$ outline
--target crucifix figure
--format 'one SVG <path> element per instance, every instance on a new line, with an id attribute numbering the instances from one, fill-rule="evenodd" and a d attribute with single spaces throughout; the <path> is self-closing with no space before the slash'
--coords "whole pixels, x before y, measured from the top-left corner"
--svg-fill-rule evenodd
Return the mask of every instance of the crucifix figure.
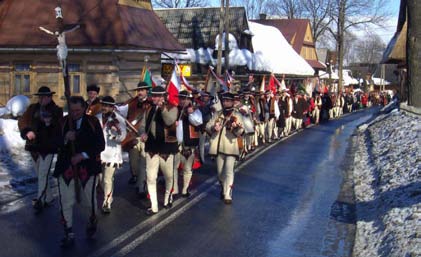
<path id="1" fill-rule="evenodd" d="M 63 20 L 62 11 L 61 7 L 56 7 L 55 9 L 57 22 L 58 26 L 58 31 L 53 32 L 43 27 L 39 27 L 39 29 L 51 35 L 56 36 L 58 41 L 58 45 L 56 46 L 57 50 L 57 56 L 62 69 L 63 75 L 64 77 L 67 76 L 66 71 L 65 73 L 66 65 L 66 61 L 68 53 L 68 49 L 66 43 L 65 35 L 68 33 L 80 28 L 80 24 L 63 24 Z"/>

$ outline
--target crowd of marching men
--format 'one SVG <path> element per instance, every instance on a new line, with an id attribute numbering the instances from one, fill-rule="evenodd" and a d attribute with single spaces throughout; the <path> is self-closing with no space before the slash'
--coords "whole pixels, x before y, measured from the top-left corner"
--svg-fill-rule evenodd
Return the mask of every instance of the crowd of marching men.
<path id="1" fill-rule="evenodd" d="M 53 92 L 47 87 L 41 87 L 36 94 L 38 102 L 30 105 L 18 122 L 21 135 L 26 141 L 25 149 L 31 153 L 38 178 L 38 193 L 32 204 L 36 213 L 40 213 L 54 201 L 52 189 L 49 184 L 51 172 L 58 182 L 58 198 L 64 235 L 60 243 L 63 248 L 74 245 L 73 210 L 76 203 L 83 202 L 90 212 L 85 234 L 90 238 L 96 233 L 98 219 L 97 197 L 102 200 L 101 211 L 105 214 L 111 213 L 114 191 L 114 173 L 123 165 L 123 151 L 128 152 L 131 177 L 128 184 L 134 184 L 140 197 L 150 202 L 150 207 L 146 211 L 146 215 L 155 215 L 162 207 L 171 208 L 175 197 L 190 197 L 189 187 L 194 170 L 205 162 L 206 151 L 216 161 L 217 177 L 220 184 L 220 198 L 227 206 L 233 203 L 234 165 L 261 144 L 271 143 L 309 125 L 340 117 L 345 112 L 351 112 L 375 102 L 377 98 L 369 98 L 364 94 L 315 92 L 311 97 L 304 91 L 278 87 L 261 92 L 252 84 L 243 85 L 238 92 L 222 91 L 214 95 L 204 90 L 182 90 L 171 95 L 166 88 L 159 86 L 152 87 L 144 82 L 139 82 L 135 89 L 136 95 L 122 105 L 117 105 L 112 96 L 99 97 L 100 88 L 96 85 L 87 86 L 88 101 L 79 96 L 72 96 L 68 101 L 69 114 L 63 117 L 63 110 L 52 101 Z M 165 185 L 164 198 L 158 201 L 157 182 L 159 170 L 163 174 Z"/>

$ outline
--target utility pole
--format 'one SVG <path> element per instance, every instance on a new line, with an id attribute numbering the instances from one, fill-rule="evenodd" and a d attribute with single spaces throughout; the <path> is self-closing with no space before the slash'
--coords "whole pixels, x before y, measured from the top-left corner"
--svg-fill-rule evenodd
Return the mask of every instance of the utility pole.
<path id="1" fill-rule="evenodd" d="M 229 0 L 225 0 L 225 12 L 224 19 L 225 43 L 225 48 L 224 46 L 225 52 L 224 50 L 225 56 L 225 60 L 224 64 L 225 70 L 228 70 L 229 68 L 229 24 Z"/>
<path id="2" fill-rule="evenodd" d="M 222 67 L 222 40 L 224 25 L 224 9 L 225 1 L 223 0 L 221 0 L 220 10 L 220 14 L 219 33 L 218 44 L 217 63 L 217 75 L 219 76 L 221 75 Z"/>

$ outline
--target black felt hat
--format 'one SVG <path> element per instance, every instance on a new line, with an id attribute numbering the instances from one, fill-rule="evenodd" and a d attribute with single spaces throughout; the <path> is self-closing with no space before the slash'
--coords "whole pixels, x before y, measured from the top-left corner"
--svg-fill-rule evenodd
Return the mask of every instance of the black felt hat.
<path id="1" fill-rule="evenodd" d="M 52 92 L 49 87 L 43 86 L 39 88 L 37 93 L 36 93 L 33 95 L 40 96 L 50 96 L 56 93 L 54 92 Z"/>
<path id="2" fill-rule="evenodd" d="M 113 97 L 109 96 L 104 96 L 100 101 L 101 104 L 111 105 L 115 105 L 115 101 Z"/>
<path id="3" fill-rule="evenodd" d="M 165 88 L 164 88 L 160 86 L 155 86 L 157 87 L 152 88 L 151 94 L 157 96 L 162 96 L 166 95 L 166 91 Z"/>
<path id="4" fill-rule="evenodd" d="M 87 86 L 87 92 L 92 91 L 94 91 L 98 93 L 100 92 L 100 88 L 95 84 L 90 84 L 92 85 Z"/>

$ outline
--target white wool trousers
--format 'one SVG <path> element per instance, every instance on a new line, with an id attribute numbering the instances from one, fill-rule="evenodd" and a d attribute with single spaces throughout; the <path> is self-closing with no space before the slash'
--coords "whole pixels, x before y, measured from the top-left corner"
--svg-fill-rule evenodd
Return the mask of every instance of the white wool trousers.
<path id="1" fill-rule="evenodd" d="M 234 164 L 235 166 L 236 157 L 223 154 L 218 154 L 216 158 L 217 163 L 217 172 L 218 178 L 221 184 L 223 189 L 224 199 L 232 200 L 232 192 L 234 181 Z"/>
<path id="2" fill-rule="evenodd" d="M 104 194 L 104 196 L 103 207 L 107 207 L 111 208 L 111 203 L 113 202 L 114 182 L 114 176 L 116 169 L 112 164 L 111 166 L 107 166 L 103 167 L 103 171 L 100 178 L 100 183 L 101 183 Z"/>
<path id="3" fill-rule="evenodd" d="M 34 161 L 34 168 L 37 175 L 38 181 L 38 188 L 37 199 L 41 201 L 43 203 L 47 203 L 53 200 L 53 195 L 51 187 L 49 181 L 50 183 L 50 178 L 52 173 L 51 169 L 52 167 L 52 163 L 54 158 L 54 154 L 48 154 L 43 158 L 40 154 L 36 161 Z"/>
<path id="4" fill-rule="evenodd" d="M 136 186 L 138 187 L 139 193 L 142 193 L 146 191 L 146 155 L 144 150 L 145 146 L 145 143 L 140 140 L 140 138 L 136 138 L 138 139 L 138 144 L 133 148 L 129 151 L 129 162 L 131 170 L 132 170 L 133 174 L 137 175 L 137 182 Z"/>
<path id="5" fill-rule="evenodd" d="M 173 201 L 172 200 L 172 192 L 173 186 L 174 168 L 173 170 L 174 162 L 174 156 L 175 155 L 171 154 L 165 159 L 156 153 L 152 156 L 146 152 L 146 166 L 147 188 L 150 198 L 151 204 L 151 208 L 153 212 L 158 212 L 157 186 L 157 182 L 158 172 L 160 168 L 163 173 L 165 181 L 165 187 L 164 206 Z"/>
<path id="6" fill-rule="evenodd" d="M 74 178 L 70 182 L 68 186 L 62 176 L 58 177 L 58 183 L 59 197 L 62 217 L 66 228 L 71 228 L 73 224 L 73 208 L 76 202 L 75 183 Z M 79 183 L 80 191 L 81 202 L 80 203 L 85 211 L 89 212 L 89 217 L 96 216 L 97 210 L 96 190 L 97 180 L 97 176 L 90 176 L 84 187 L 81 183 Z"/>
<path id="7" fill-rule="evenodd" d="M 285 136 L 289 135 L 291 131 L 292 122 L 292 118 L 291 116 L 286 118 L 285 119 L 285 123 L 284 134 Z"/>
<path id="8" fill-rule="evenodd" d="M 174 173 L 174 185 L 173 194 L 177 194 L 179 193 L 178 180 L 178 168 L 180 164 L 181 163 L 183 167 L 182 169 L 183 179 L 182 194 L 186 194 L 193 174 L 192 168 L 194 161 L 194 156 L 195 152 L 192 148 L 192 153 L 188 156 L 187 157 L 181 154 L 182 153 L 177 153 L 174 158 L 175 158 Z"/>

